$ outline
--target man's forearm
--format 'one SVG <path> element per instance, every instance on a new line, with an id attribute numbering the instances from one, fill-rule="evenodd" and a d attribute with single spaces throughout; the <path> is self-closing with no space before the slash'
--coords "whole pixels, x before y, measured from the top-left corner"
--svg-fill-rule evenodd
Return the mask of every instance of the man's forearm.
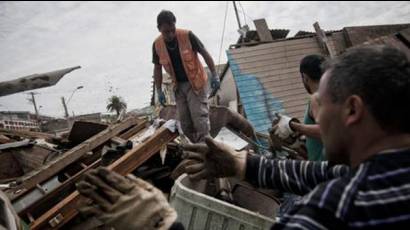
<path id="1" fill-rule="evenodd" d="M 338 165 L 332 167 L 328 166 L 328 162 L 299 161 L 297 160 L 276 160 L 269 159 L 259 156 L 248 156 L 246 164 L 246 172 L 245 176 L 246 180 L 258 187 L 277 189 L 281 191 L 302 195 L 306 194 L 319 184 L 323 182 L 343 175 L 348 172 L 349 168 L 346 166 Z"/>
<path id="2" fill-rule="evenodd" d="M 217 74 L 215 66 L 213 59 L 207 51 L 207 50 L 204 49 L 200 52 L 204 59 L 206 64 L 207 64 L 208 67 L 212 74 L 212 75 L 216 75 Z"/>
<path id="3" fill-rule="evenodd" d="M 316 138 L 320 140 L 321 140 L 321 134 L 320 129 L 318 124 L 310 125 L 303 124 L 296 122 L 291 122 L 290 125 L 291 129 L 309 137 Z"/>

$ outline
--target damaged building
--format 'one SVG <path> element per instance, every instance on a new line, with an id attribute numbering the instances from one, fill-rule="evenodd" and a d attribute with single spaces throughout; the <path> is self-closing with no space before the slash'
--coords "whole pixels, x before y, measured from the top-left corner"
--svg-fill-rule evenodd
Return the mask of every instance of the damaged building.
<path id="1" fill-rule="evenodd" d="M 175 171 L 181 160 L 181 144 L 183 140 L 178 134 L 178 127 L 175 121 L 175 108 L 173 104 L 172 85 L 169 80 L 164 80 L 163 84 L 169 105 L 163 108 L 157 105 L 159 117 L 163 119 L 152 122 L 129 114 L 124 119 L 112 124 L 101 124 L 100 113 L 81 117 L 82 121 L 74 121 L 72 127 L 66 135 L 38 132 L 40 130 L 0 130 L 0 181 L 2 190 L 6 193 L 20 217 L 32 229 L 89 229 L 101 226 L 91 220 L 81 217 L 77 208 L 90 202 L 76 191 L 75 183 L 79 181 L 86 172 L 100 166 L 104 166 L 123 175 L 132 173 L 150 182 L 167 194 L 173 207 L 180 213 L 179 221 L 187 226 L 208 229 L 266 229 L 274 223 L 277 210 L 280 205 L 279 194 L 274 191 L 258 190 L 247 184 L 231 180 L 229 186 L 219 184 L 193 183 L 184 176 L 176 178 Z M 403 50 L 410 58 L 410 24 L 349 27 L 334 31 L 323 31 L 316 22 L 314 28 L 316 32 L 298 32 L 292 37 L 288 37 L 289 30 L 269 30 L 264 20 L 255 20 L 257 31 L 249 31 L 226 51 L 228 63 L 218 68 L 222 79 L 221 88 L 211 100 L 210 118 L 211 122 L 211 135 L 216 138 L 225 127 L 236 139 L 237 150 L 253 147 L 260 137 L 265 137 L 277 112 L 301 119 L 303 118 L 308 96 L 300 79 L 299 62 L 304 56 L 311 54 L 321 54 L 332 57 L 340 54 L 353 47 L 365 44 L 387 44 Z M 230 203 L 218 196 L 221 190 L 228 190 L 233 198 Z M 152 104 L 157 104 L 154 100 L 156 96 L 153 89 Z M 249 202 L 249 197 L 253 197 L 256 202 Z M 137 111 L 139 116 L 146 111 Z"/>

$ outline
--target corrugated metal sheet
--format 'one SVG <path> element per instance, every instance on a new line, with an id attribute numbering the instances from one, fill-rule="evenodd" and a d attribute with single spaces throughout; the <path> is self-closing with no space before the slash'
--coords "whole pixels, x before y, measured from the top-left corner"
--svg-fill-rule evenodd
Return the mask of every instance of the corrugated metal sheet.
<path id="1" fill-rule="evenodd" d="M 253 125 L 256 131 L 263 133 L 267 133 L 276 112 L 288 115 L 302 120 L 309 96 L 305 90 L 299 72 L 299 62 L 305 55 L 322 53 L 315 37 L 308 37 L 299 39 L 287 40 L 258 45 L 258 46 L 236 49 L 227 51 L 228 60 L 233 74 L 246 115 L 248 119 Z"/>

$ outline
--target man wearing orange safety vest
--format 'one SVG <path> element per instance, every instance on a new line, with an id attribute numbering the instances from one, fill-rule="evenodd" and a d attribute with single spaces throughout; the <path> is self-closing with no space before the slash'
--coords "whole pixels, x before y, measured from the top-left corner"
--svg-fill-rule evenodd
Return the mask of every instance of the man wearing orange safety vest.
<path id="1" fill-rule="evenodd" d="M 220 85 L 220 81 L 215 69 L 214 61 L 201 42 L 191 31 L 179 29 L 175 28 L 176 19 L 173 13 L 164 9 L 157 17 L 157 27 L 161 34 L 154 42 L 153 47 L 154 80 L 159 101 L 163 106 L 166 102 L 165 96 L 162 90 L 162 66 L 171 77 L 174 84 L 178 120 L 180 121 L 182 130 L 187 137 L 194 143 L 204 141 L 204 137 L 209 134 L 210 129 L 208 111 L 209 112 L 207 95 L 208 79 L 207 75 L 201 63 L 197 54 L 200 53 L 204 59 L 212 74 L 211 85 L 213 91 L 219 89 Z"/>

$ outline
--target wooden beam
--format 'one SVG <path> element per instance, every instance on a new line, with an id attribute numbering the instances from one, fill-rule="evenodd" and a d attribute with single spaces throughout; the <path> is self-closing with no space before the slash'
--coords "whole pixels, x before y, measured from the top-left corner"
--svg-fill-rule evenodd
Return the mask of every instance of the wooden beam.
<path id="1" fill-rule="evenodd" d="M 122 145 L 126 143 L 128 141 L 126 140 L 121 138 L 117 136 L 112 138 L 111 137 L 111 142 L 117 145 Z"/>
<path id="2" fill-rule="evenodd" d="M 156 131 L 154 135 L 144 142 L 136 146 L 108 167 L 110 169 L 122 175 L 125 175 L 132 172 L 160 150 L 162 147 L 177 137 L 177 133 L 171 133 L 167 128 L 162 127 Z M 33 222 L 30 228 L 34 230 L 41 229 L 54 229 L 62 226 L 75 217 L 78 213 L 78 208 L 88 202 L 89 200 L 79 194 L 78 191 L 75 191 L 44 214 Z M 50 220 L 54 224 L 50 225 Z M 62 217 L 62 219 L 56 217 Z"/>
<path id="3" fill-rule="evenodd" d="M 24 178 L 22 185 L 15 189 L 22 190 L 17 194 L 12 194 L 10 198 L 12 201 L 34 188 L 37 184 L 41 183 L 54 176 L 60 171 L 70 164 L 81 158 L 85 154 L 90 151 L 103 144 L 110 139 L 131 126 L 136 124 L 137 120 L 133 117 L 130 117 L 120 123 L 107 128 L 81 144 L 68 151 L 61 156 L 51 162 L 48 163 L 36 171 L 31 173 Z"/>
<path id="4" fill-rule="evenodd" d="M 18 136 L 26 138 L 42 138 L 46 139 L 51 138 L 55 138 L 56 136 L 52 134 L 38 132 L 28 131 L 22 131 L 12 130 L 0 129 L 0 134 L 5 135 Z"/>
<path id="5" fill-rule="evenodd" d="M 66 193 L 74 183 L 78 181 L 83 175 L 83 174 L 91 169 L 96 168 L 101 165 L 101 160 L 97 160 L 90 165 L 85 168 L 84 168 L 71 177 L 67 180 L 65 181 L 58 187 L 36 202 L 18 213 L 21 217 L 28 213 L 34 213 L 39 210 L 44 209 L 46 204 L 52 204 L 54 199 L 60 195 L 58 194 Z"/>
<path id="6" fill-rule="evenodd" d="M 146 127 L 147 123 L 148 123 L 147 120 L 142 120 L 135 126 L 123 133 L 124 134 L 119 135 L 120 138 L 127 140 L 131 137 L 139 132 Z"/>
<path id="7" fill-rule="evenodd" d="M 317 37 L 319 44 L 323 49 L 331 58 L 335 57 L 335 55 L 334 50 L 332 50 L 329 44 L 329 40 L 327 38 L 325 33 L 320 27 L 318 22 L 315 22 L 313 25 L 316 32 Z"/>
<path id="8" fill-rule="evenodd" d="M 258 35 L 260 39 L 260 41 L 264 42 L 269 41 L 273 41 L 272 35 L 269 29 L 265 19 L 256 19 L 258 20 L 254 20 L 254 22 Z"/>

